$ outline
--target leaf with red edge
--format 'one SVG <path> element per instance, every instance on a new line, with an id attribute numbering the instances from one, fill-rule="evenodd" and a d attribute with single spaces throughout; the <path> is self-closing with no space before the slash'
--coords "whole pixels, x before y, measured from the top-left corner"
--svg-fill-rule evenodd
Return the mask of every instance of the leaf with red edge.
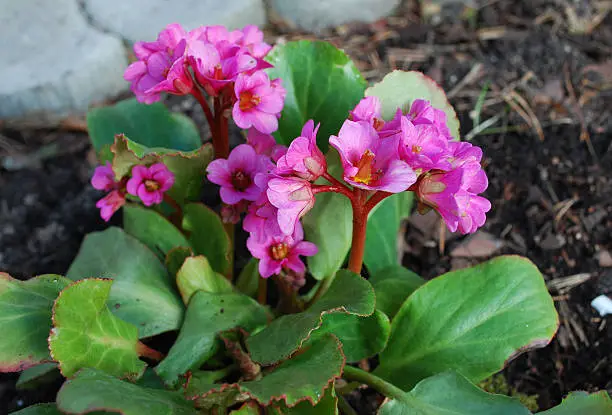
<path id="1" fill-rule="evenodd" d="M 454 109 L 449 102 L 443 89 L 434 81 L 420 72 L 395 70 L 384 77 L 383 80 L 364 91 L 366 96 L 377 96 L 381 101 L 383 118 L 389 120 L 395 115 L 397 108 L 401 108 L 404 113 L 408 111 L 413 101 L 417 99 L 424 99 L 430 101 L 432 106 L 445 112 L 447 117 L 447 125 L 453 137 L 458 140 L 460 136 L 459 123 L 456 113 Z"/>
<path id="2" fill-rule="evenodd" d="M 367 280 L 347 270 L 341 270 L 337 272 L 334 280 L 325 294 L 305 311 L 299 313 L 281 316 L 264 329 L 249 337 L 246 341 L 247 346 L 253 360 L 261 364 L 267 365 L 285 359 L 302 346 L 312 333 L 321 327 L 323 316 L 330 313 L 345 313 L 363 316 L 370 316 L 375 310 L 375 297 L 373 289 Z"/>
<path id="3" fill-rule="evenodd" d="M 44 275 L 25 281 L 16 280 L 5 273 L 0 273 L 0 324 L 3 332 L 0 338 L 0 372 L 18 372 L 38 364 L 51 361 L 47 343 L 47 338 L 51 328 L 53 303 L 62 289 L 69 285 L 71 280 L 57 275 Z"/>
<path id="4" fill-rule="evenodd" d="M 70 377 L 80 369 L 87 367 L 99 369 L 112 375 L 133 380 L 138 379 L 144 372 L 146 364 L 139 359 L 138 349 L 139 345 L 137 328 L 131 324 L 121 320 L 110 312 L 106 305 L 113 281 L 108 279 L 85 279 L 74 283 L 63 290 L 55 302 L 53 309 L 53 328 L 49 337 L 49 348 L 53 357 L 59 364 L 60 370 L 65 377 Z"/>
<path id="5" fill-rule="evenodd" d="M 262 379 L 223 385 L 204 383 L 199 383 L 192 380 L 187 384 L 186 393 L 188 399 L 196 400 L 196 406 L 208 409 L 219 402 L 219 397 L 224 397 L 226 405 L 232 403 L 232 398 L 236 402 L 253 399 L 262 405 L 267 406 L 273 403 L 282 403 L 292 407 L 301 402 L 308 402 L 312 405 L 318 404 L 323 398 L 329 388 L 333 388 L 334 380 L 341 376 L 345 361 L 340 342 L 335 336 L 328 334 L 312 344 L 302 349 L 291 358 L 280 363 L 269 370 L 264 370 Z"/>
<path id="6" fill-rule="evenodd" d="M 334 388 L 328 388 L 323 398 L 314 406 L 308 401 L 299 402 L 295 407 L 288 407 L 284 404 L 282 402 L 274 404 L 268 408 L 268 414 L 271 415 L 338 415 L 338 408 L 337 404 L 338 400 Z"/>
<path id="7" fill-rule="evenodd" d="M 59 409 L 64 412 L 72 414 L 83 414 L 98 410 L 117 412 L 123 415 L 196 415 L 200 413 L 194 408 L 192 403 L 185 400 L 180 393 L 139 386 L 119 379 L 100 371 L 87 368 L 80 371 L 71 379 L 65 382 L 58 393 L 57 402 Z"/>

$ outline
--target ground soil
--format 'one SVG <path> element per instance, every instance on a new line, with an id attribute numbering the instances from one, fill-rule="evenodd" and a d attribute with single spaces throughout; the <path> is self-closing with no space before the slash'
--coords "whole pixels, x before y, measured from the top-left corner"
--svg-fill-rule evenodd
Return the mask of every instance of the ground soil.
<path id="1" fill-rule="evenodd" d="M 269 33 L 270 40 L 322 37 L 345 49 L 370 81 L 378 80 L 391 69 L 421 70 L 439 82 L 449 92 L 462 124 L 462 134 L 484 149 L 490 185 L 486 195 L 494 205 L 486 225 L 475 240 L 446 235 L 442 254 L 435 218 L 413 218 L 404 229 L 404 264 L 428 278 L 504 253 L 515 253 L 529 257 L 542 271 L 561 317 L 559 333 L 549 346 L 519 356 L 502 372 L 511 386 L 524 393 L 537 396 L 541 410 L 556 405 L 569 390 L 612 390 L 612 323 L 589 306 L 592 298 L 612 292 L 612 72 L 612 16 L 608 15 L 596 27 L 585 33 L 589 22 L 596 22 L 602 11 L 595 8 L 595 2 L 494 0 L 482 3 L 473 15 L 460 19 L 462 8 L 446 9 L 436 18 L 437 24 L 426 21 L 412 2 L 406 2 L 395 16 L 370 25 L 358 24 L 344 26 L 316 35 L 296 32 L 279 21 Z M 78 132 L 78 123 L 47 131 L 0 126 L 0 269 L 20 279 L 44 273 L 65 273 L 84 235 L 107 226 L 99 219 L 95 202 L 101 196 L 88 185 L 93 163 L 86 133 Z M 37 401 L 53 400 L 56 386 L 28 393 L 14 391 L 15 375 L 0 375 L 0 414 Z M 379 397 L 368 390 L 351 400 L 362 414 L 373 413 Z M 172 107 L 190 113 L 194 106 L 171 100 Z M 481 124 L 492 120 L 486 129 Z"/>

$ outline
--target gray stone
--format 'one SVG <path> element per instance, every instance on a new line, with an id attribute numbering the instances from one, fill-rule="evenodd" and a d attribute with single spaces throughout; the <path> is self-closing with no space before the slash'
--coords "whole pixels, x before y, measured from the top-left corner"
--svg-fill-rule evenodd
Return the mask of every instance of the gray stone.
<path id="1" fill-rule="evenodd" d="M 52 123 L 68 113 L 84 112 L 91 103 L 104 100 L 117 94 L 128 86 L 122 77 L 127 61 L 124 46 L 119 38 L 98 31 L 88 25 L 75 0 L 0 0 L 0 54 L 2 58 L 0 64 L 0 119 L 11 120 L 34 119 L 41 125 Z"/>
<path id="2" fill-rule="evenodd" d="M 354 21 L 373 22 L 391 13 L 399 4 L 402 0 L 312 0 L 308 1 L 298 0 L 271 0 L 271 6 L 275 13 L 289 24 L 311 31 L 318 31 L 324 28 L 336 26 Z"/>
<path id="3" fill-rule="evenodd" d="M 99 27 L 119 35 L 130 42 L 155 40 L 158 32 L 170 23 L 179 23 L 189 30 L 202 25 L 224 25 L 232 29 L 241 28 L 248 24 L 262 25 L 266 23 L 265 10 L 262 0 L 124 0 L 82 0 L 86 11 L 94 23 Z"/>

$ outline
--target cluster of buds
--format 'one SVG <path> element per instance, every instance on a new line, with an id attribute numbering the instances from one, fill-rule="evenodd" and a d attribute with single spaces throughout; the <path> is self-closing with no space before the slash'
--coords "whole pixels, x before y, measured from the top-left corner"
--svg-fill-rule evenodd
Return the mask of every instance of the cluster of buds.
<path id="1" fill-rule="evenodd" d="M 278 118 L 282 109 L 286 92 L 281 85 L 279 80 L 271 80 L 263 70 L 272 65 L 263 60 L 272 47 L 263 41 L 263 33 L 255 26 L 250 25 L 241 30 L 229 31 L 223 26 L 203 26 L 188 32 L 178 24 L 171 24 L 159 33 L 157 40 L 152 42 L 137 42 L 134 46 L 134 52 L 138 60 L 130 65 L 124 73 L 124 78 L 131 83 L 131 89 L 141 103 L 152 103 L 158 101 L 162 92 L 178 95 L 194 94 L 198 99 L 201 95 L 200 88 L 213 97 L 220 97 L 222 101 L 232 107 L 232 115 L 236 124 L 243 129 L 253 127 L 263 133 L 270 133 L 278 129 Z"/>
<path id="2" fill-rule="evenodd" d="M 113 214 L 123 206 L 126 202 L 127 193 L 139 199 L 146 206 L 150 206 L 162 203 L 165 193 L 171 188 L 174 183 L 174 176 L 163 163 L 156 163 L 149 166 L 137 165 L 133 167 L 129 176 L 123 177 L 117 181 L 111 165 L 108 161 L 105 165 L 97 167 L 91 180 L 91 184 L 95 189 L 109 192 L 106 196 L 99 200 L 96 205 L 100 210 L 100 215 L 105 221 L 109 221 Z"/>

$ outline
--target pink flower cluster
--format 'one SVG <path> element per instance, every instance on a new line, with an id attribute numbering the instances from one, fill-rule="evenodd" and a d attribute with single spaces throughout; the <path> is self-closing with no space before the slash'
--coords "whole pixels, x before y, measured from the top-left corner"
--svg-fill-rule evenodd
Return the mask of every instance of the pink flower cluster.
<path id="1" fill-rule="evenodd" d="M 478 195 L 488 187 L 487 177 L 481 166 L 482 150 L 470 143 L 454 141 L 446 123 L 446 113 L 433 107 L 428 101 L 419 99 L 414 101 L 405 116 L 399 108 L 394 118 L 387 122 L 382 120 L 379 100 L 375 97 L 367 97 L 362 100 L 350 114 L 350 119 L 345 122 L 338 135 L 330 137 L 330 143 L 340 154 L 344 170 L 344 180 L 355 187 L 371 190 L 381 190 L 393 193 L 409 190 L 414 190 L 420 203 L 436 210 L 452 232 L 458 230 L 463 233 L 473 233 L 484 223 L 491 206 L 488 200 Z"/>
<path id="2" fill-rule="evenodd" d="M 213 26 L 201 27 L 187 32 L 178 24 L 171 24 L 160 32 L 156 41 L 150 42 L 137 42 L 134 46 L 134 52 L 138 60 L 130 65 L 124 73 L 124 78 L 131 83 L 132 90 L 140 102 L 151 103 L 158 101 L 162 92 L 181 95 L 199 92 L 193 89 L 200 87 L 212 96 L 225 95 L 233 104 L 232 114 L 237 125 L 241 128 L 248 128 L 252 126 L 262 133 L 271 133 L 278 128 L 278 116 L 282 109 L 286 92 L 281 85 L 280 79 L 270 80 L 267 74 L 261 70 L 272 66 L 263 59 L 272 47 L 263 41 L 263 33 L 255 26 L 250 25 L 241 30 L 229 31 L 224 26 Z"/>
<path id="3" fill-rule="evenodd" d="M 105 165 L 96 167 L 91 183 L 95 189 L 109 192 L 106 196 L 99 200 L 96 205 L 100 210 L 100 215 L 105 221 L 109 221 L 113 214 L 126 203 L 126 195 L 129 194 L 139 198 L 145 206 L 149 206 L 163 202 L 164 193 L 168 191 L 174 183 L 174 176 L 163 163 L 157 163 L 150 166 L 137 165 L 132 168 L 131 173 L 131 177 L 124 177 L 117 181 L 111 165 L 108 161 Z"/>
<path id="4" fill-rule="evenodd" d="M 301 140 L 297 140 L 288 148 L 277 145 L 273 137 L 250 129 L 247 138 L 247 144 L 239 145 L 232 151 L 227 159 L 216 159 L 208 165 L 208 180 L 221 186 L 220 195 L 224 205 L 222 215 L 225 221 L 237 223 L 241 213 L 246 212 L 243 224 L 244 229 L 251 234 L 246 244 L 253 256 L 260 259 L 259 270 L 262 277 L 266 278 L 282 272 L 291 272 L 303 276 L 306 267 L 299 257 L 316 255 L 317 247 L 313 244 L 304 240 L 303 228 L 299 220 L 301 209 L 305 213 L 314 203 L 312 191 L 309 186 L 304 186 L 305 179 L 299 178 L 290 183 L 293 197 L 303 199 L 297 202 L 297 207 L 287 200 L 284 192 L 274 192 L 277 186 L 283 189 L 285 177 L 279 172 L 290 172 L 297 152 L 302 151 L 301 142 L 314 143 L 316 131 L 311 120 L 303 129 Z M 299 167 L 304 175 L 310 175 L 308 168 L 302 163 Z M 314 161 L 305 161 L 311 168 L 321 171 Z M 324 157 L 317 148 L 319 162 L 325 163 Z M 300 188 L 304 188 L 305 194 L 300 194 Z M 309 205 L 305 206 L 302 201 Z"/>

